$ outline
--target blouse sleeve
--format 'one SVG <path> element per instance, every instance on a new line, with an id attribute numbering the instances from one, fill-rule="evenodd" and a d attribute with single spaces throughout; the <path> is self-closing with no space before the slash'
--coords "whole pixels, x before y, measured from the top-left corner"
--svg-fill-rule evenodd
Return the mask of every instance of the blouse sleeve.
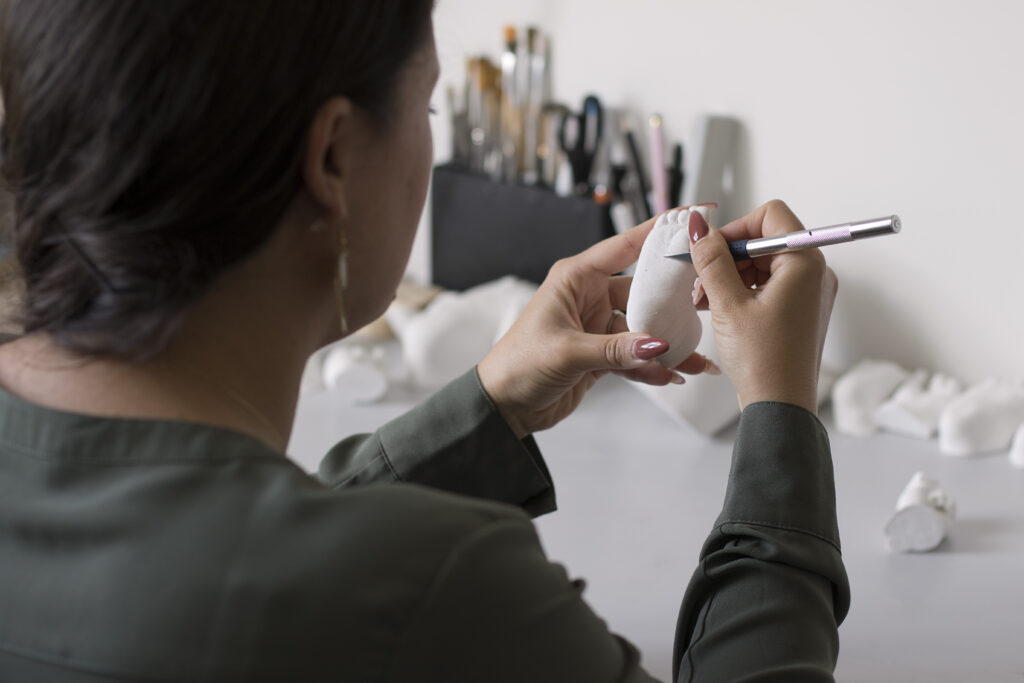
<path id="1" fill-rule="evenodd" d="M 519 441 L 485 392 L 474 368 L 439 391 L 422 404 L 383 426 L 374 433 L 355 435 L 336 444 L 320 462 L 318 477 L 325 485 L 334 488 L 357 486 L 377 482 L 402 481 L 520 506 L 534 517 L 556 508 L 554 489 L 548 469 L 532 436 Z"/>
<path id="2" fill-rule="evenodd" d="M 838 654 L 838 627 L 845 617 L 850 603 L 849 585 L 840 552 L 832 463 L 827 433 L 814 414 L 796 406 L 778 403 L 761 403 L 749 405 L 743 412 L 733 455 L 732 467 L 723 509 L 702 550 L 699 565 L 690 582 L 681 608 L 676 637 L 676 681 L 832 681 Z"/>

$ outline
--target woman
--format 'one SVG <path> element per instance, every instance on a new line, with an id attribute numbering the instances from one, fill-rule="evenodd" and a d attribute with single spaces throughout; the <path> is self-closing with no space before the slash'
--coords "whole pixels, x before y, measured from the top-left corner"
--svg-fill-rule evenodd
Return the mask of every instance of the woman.
<path id="1" fill-rule="evenodd" d="M 667 349 L 665 341 L 612 328 L 630 281 L 610 276 L 635 260 L 651 222 L 558 264 L 514 327 L 478 367 L 378 433 L 345 439 L 325 456 L 317 482 L 282 458 L 290 433 L 302 368 L 309 353 L 373 320 L 387 307 L 405 268 L 432 163 L 427 109 L 438 70 L 428 0 L 377 2 L 11 0 L 4 5 L 0 70 L 6 114 L 2 137 L 3 173 L 15 197 L 14 243 L 25 286 L 24 336 L 0 348 L 0 677 L 20 681 L 196 680 L 345 681 L 647 681 L 634 648 L 612 635 L 581 599 L 581 588 L 544 557 L 527 515 L 554 510 L 553 484 L 531 436 L 568 415 L 600 374 L 611 371 L 661 385 L 674 375 L 653 360 Z M 726 680 L 760 672 L 782 679 L 830 678 L 848 594 L 839 553 L 827 436 L 813 415 L 818 365 L 836 282 L 818 252 L 783 255 L 737 272 L 724 241 L 801 229 L 785 205 L 772 202 L 718 232 L 695 220 L 693 254 L 709 304 L 722 360 L 744 408 L 726 505 L 684 601 L 677 638 L 681 679 Z M 701 372 L 706 360 L 694 355 L 680 369 Z"/>

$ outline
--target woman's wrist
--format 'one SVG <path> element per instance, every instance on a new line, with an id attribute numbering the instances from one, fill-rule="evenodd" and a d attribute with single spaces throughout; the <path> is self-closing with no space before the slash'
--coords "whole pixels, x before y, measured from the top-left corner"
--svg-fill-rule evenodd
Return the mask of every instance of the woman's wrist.
<path id="1" fill-rule="evenodd" d="M 817 387 L 817 381 L 810 381 L 798 382 L 789 381 L 785 382 L 774 382 L 751 386 L 737 391 L 741 410 L 754 403 L 767 402 L 789 403 L 803 408 L 816 415 L 818 406 Z"/>
<path id="2" fill-rule="evenodd" d="M 506 384 L 499 379 L 499 374 L 494 367 L 488 356 L 477 365 L 476 370 L 481 387 L 495 408 L 519 440 L 523 439 L 532 432 L 526 429 L 517 418 L 515 411 L 510 408 L 509 401 L 504 398 L 508 394 L 501 388 Z"/>

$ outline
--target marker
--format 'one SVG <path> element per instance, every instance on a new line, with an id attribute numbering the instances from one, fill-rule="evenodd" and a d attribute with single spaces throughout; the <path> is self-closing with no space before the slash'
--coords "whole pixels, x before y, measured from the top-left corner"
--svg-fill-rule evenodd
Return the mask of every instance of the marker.
<path id="1" fill-rule="evenodd" d="M 898 233 L 901 228 L 901 221 L 897 215 L 789 233 L 775 237 L 729 242 L 729 248 L 735 261 L 747 260 L 758 257 L 842 243 Z M 666 257 L 692 262 L 689 251 L 675 254 L 665 254 Z"/>

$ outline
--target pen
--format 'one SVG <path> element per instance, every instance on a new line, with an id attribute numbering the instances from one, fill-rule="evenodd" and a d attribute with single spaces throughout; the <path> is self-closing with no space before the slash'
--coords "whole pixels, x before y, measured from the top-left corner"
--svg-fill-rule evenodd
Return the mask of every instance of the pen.
<path id="1" fill-rule="evenodd" d="M 729 248 L 735 261 L 740 261 L 775 254 L 854 241 L 861 239 L 899 233 L 902 223 L 897 215 L 794 232 L 774 237 L 729 242 Z M 665 254 L 666 257 L 692 262 L 689 251 L 675 254 Z"/>

